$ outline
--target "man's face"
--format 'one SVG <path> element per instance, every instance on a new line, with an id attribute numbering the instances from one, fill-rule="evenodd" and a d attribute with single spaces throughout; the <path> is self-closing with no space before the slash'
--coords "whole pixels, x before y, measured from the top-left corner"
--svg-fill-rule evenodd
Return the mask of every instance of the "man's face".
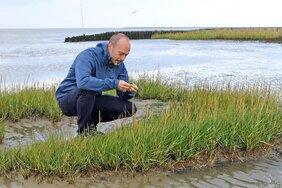
<path id="1" fill-rule="evenodd" d="M 130 44 L 128 39 L 126 38 L 121 38 L 117 43 L 115 46 L 111 43 L 109 43 L 108 50 L 109 48 L 109 52 L 111 59 L 111 63 L 112 63 L 116 66 L 117 66 L 122 62 L 123 62 L 128 54 L 129 54 L 130 50 Z"/>

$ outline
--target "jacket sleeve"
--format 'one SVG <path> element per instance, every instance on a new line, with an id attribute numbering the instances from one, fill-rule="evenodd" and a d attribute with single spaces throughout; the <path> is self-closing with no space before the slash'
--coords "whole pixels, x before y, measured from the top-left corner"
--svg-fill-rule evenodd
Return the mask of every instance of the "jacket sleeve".
<path id="1" fill-rule="evenodd" d="M 96 66 L 98 62 L 98 58 L 92 55 L 88 52 L 87 51 L 83 51 L 77 56 L 75 66 L 75 73 L 77 85 L 78 88 L 86 90 L 91 90 L 101 92 L 113 89 L 117 89 L 118 87 L 118 79 L 108 79 L 110 78 L 104 79 L 96 79 L 98 78 L 92 76 L 92 71 L 96 69 Z"/>
<path id="2" fill-rule="evenodd" d="M 116 90 L 117 94 L 121 99 L 128 100 L 134 97 L 135 95 L 135 93 L 133 92 L 122 92 L 117 89 Z M 129 80 L 128 73 L 125 66 L 124 65 L 123 63 L 122 67 L 123 65 L 121 73 L 118 76 L 118 80 L 123 80 L 129 83 Z"/>

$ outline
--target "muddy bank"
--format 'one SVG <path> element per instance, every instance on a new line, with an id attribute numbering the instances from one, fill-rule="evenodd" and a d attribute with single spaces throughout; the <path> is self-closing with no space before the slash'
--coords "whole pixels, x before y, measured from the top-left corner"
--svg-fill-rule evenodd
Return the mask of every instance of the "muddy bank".
<path id="1" fill-rule="evenodd" d="M 138 187 L 214 187 L 282 187 L 282 181 L 281 171 L 282 165 L 282 143 L 281 143 L 271 149 L 267 148 L 248 154 L 242 152 L 240 158 L 232 161 L 228 160 L 219 164 L 214 164 L 214 166 L 210 166 L 211 162 L 205 159 L 205 162 L 199 163 L 189 162 L 191 166 L 189 167 L 187 162 L 179 162 L 178 167 L 168 170 L 155 168 L 145 173 L 132 173 L 117 171 L 89 172 L 88 174 L 80 175 L 62 179 L 56 176 L 54 177 L 43 177 L 38 175 L 34 175 L 26 179 L 22 175 L 16 174 L 10 174 L 4 177 L 0 177 L 0 185 L 3 187 L 51 187 L 49 188 L 66 187 Z M 223 153 L 216 158 L 224 157 Z M 236 153 L 237 158 L 239 153 Z"/>

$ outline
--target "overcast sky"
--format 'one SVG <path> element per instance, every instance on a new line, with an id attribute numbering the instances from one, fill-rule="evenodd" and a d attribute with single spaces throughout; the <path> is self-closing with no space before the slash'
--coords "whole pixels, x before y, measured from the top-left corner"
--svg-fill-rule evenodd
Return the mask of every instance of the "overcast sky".
<path id="1" fill-rule="evenodd" d="M 117 0 L 38 0 L 0 0 L 0 28 L 82 28 L 81 9 L 82 4 L 83 22 L 85 28 L 100 28 L 107 27 L 111 28 L 118 27 L 268 27 L 266 26 L 278 27 L 282 27 L 282 0 Z"/>

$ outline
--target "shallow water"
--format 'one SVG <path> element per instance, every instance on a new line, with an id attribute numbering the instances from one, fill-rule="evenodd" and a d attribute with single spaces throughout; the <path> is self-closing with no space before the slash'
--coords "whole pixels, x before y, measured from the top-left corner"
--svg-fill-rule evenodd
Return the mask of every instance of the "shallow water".
<path id="1" fill-rule="evenodd" d="M 144 74 L 154 75 L 159 74 L 166 80 L 179 80 L 184 84 L 205 80 L 216 82 L 228 81 L 235 82 L 246 82 L 250 83 L 262 80 L 269 82 L 272 86 L 281 90 L 282 76 L 282 48 L 281 44 L 266 43 L 260 42 L 216 41 L 187 41 L 165 40 L 132 40 L 132 48 L 130 53 L 125 62 L 129 73 L 133 76 Z M 97 33 L 108 30 L 102 29 L 90 29 L 83 31 L 75 29 L 67 29 L 47 30 L 0 30 L 0 76 L 7 85 L 12 83 L 53 82 L 57 82 L 63 79 L 77 54 L 86 48 L 94 46 L 99 42 L 90 42 L 68 43 L 63 42 L 65 37 L 76 35 Z"/>
<path id="2" fill-rule="evenodd" d="M 151 176 L 152 175 L 144 176 L 138 176 L 134 178 L 115 178 L 109 179 L 109 182 L 102 181 L 97 184 L 94 184 L 94 186 L 104 182 L 105 187 L 203 187 L 201 188 L 210 187 L 278 187 L 282 187 L 282 157 L 270 159 L 263 159 L 258 162 L 254 162 L 236 163 L 225 165 L 220 167 L 203 169 L 199 170 L 191 170 L 181 171 L 177 173 L 158 174 Z"/>

